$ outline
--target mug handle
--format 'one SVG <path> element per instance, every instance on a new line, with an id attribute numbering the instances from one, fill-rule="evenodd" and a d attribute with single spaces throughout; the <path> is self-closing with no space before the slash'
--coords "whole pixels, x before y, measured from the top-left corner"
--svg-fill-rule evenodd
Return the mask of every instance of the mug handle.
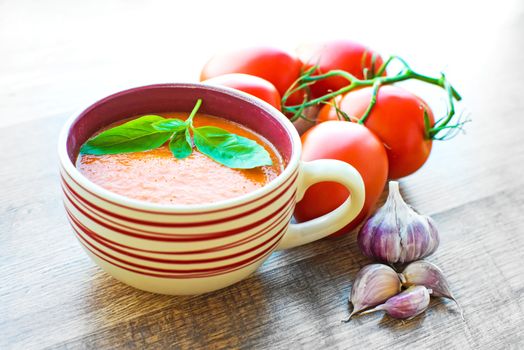
<path id="1" fill-rule="evenodd" d="M 360 212 L 363 207 L 365 199 L 365 190 L 364 183 L 360 174 L 354 167 L 342 161 L 329 159 L 321 159 L 308 162 L 300 162 L 301 170 L 296 198 L 298 203 L 303 198 L 304 194 L 309 187 L 315 183 L 327 181 L 337 182 L 345 186 L 351 194 L 338 208 L 320 217 L 301 223 L 292 223 L 283 237 L 277 248 L 278 250 L 290 248 L 309 243 L 327 236 L 342 228 L 354 219 Z"/>

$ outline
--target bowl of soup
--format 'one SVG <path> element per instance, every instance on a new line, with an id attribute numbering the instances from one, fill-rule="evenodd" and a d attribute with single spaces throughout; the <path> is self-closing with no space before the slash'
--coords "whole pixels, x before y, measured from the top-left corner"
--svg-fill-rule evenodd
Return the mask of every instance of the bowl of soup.
<path id="1" fill-rule="evenodd" d="M 199 294 L 223 288 L 247 277 L 276 249 L 286 249 L 322 238 L 342 228 L 361 211 L 364 200 L 364 185 L 358 172 L 348 164 L 334 160 L 300 161 L 301 145 L 298 133 L 286 117 L 270 105 L 252 96 L 224 87 L 180 83 L 149 85 L 121 91 L 97 101 L 69 118 L 62 130 L 59 141 L 60 178 L 66 215 L 79 242 L 89 257 L 106 272 L 121 281 L 142 290 L 158 293 L 177 295 Z M 190 155 L 182 159 L 174 158 L 168 142 L 150 150 L 109 154 L 86 154 L 80 151 L 83 145 L 98 134 L 139 117 L 153 114 L 165 118 L 187 119 L 198 98 L 203 102 L 193 120 L 195 127 L 208 126 L 216 127 L 255 142 L 265 150 L 272 163 L 247 169 L 232 168 L 219 163 L 195 147 Z M 338 209 L 314 220 L 298 224 L 290 223 L 294 207 L 309 186 L 320 181 L 336 181 L 347 187 L 352 195 Z"/>

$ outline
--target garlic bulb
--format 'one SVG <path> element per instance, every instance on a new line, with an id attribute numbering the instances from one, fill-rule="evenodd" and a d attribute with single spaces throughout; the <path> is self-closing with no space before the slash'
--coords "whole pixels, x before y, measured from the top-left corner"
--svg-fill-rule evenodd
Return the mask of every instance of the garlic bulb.
<path id="1" fill-rule="evenodd" d="M 423 286 L 412 286 L 405 290 L 401 293 L 388 299 L 385 303 L 378 306 L 371 310 L 362 312 L 362 315 L 382 310 L 387 312 L 387 314 L 394 318 L 401 319 L 409 319 L 413 318 L 426 310 L 430 302 L 430 294 L 432 291 Z"/>
<path id="2" fill-rule="evenodd" d="M 399 275 L 389 266 L 381 264 L 370 264 L 361 269 L 358 273 L 353 283 L 349 301 L 353 304 L 353 310 L 349 318 L 367 308 L 375 306 L 385 301 L 389 298 L 399 293 L 401 286 Z"/>
<path id="3" fill-rule="evenodd" d="M 400 194 L 398 181 L 389 181 L 389 194 L 386 203 L 372 216 L 367 220 L 358 233 L 358 244 L 364 255 L 383 262 L 394 263 L 408 263 L 425 257 L 435 252 L 439 244 L 439 235 L 434 221 L 429 217 L 418 213 L 405 203 Z"/>

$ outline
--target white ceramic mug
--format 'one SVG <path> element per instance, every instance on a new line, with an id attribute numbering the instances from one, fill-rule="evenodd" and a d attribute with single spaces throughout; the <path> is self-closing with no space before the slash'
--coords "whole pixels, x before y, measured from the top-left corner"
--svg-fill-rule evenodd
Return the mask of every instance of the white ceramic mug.
<path id="1" fill-rule="evenodd" d="M 161 84 L 135 88 L 117 93 L 99 101 L 71 117 L 63 128 L 59 142 L 60 171 L 66 212 L 77 237 L 89 256 L 108 273 L 123 282 L 142 290 L 158 293 L 178 295 L 199 294 L 219 289 L 240 281 L 255 271 L 274 250 L 290 248 L 317 240 L 339 230 L 355 218 L 364 206 L 365 190 L 361 176 L 351 165 L 335 160 L 300 161 L 301 144 L 299 135 L 290 121 L 276 109 L 258 99 L 231 89 L 200 84 Z M 202 112 L 229 119 L 244 125 L 265 137 L 280 151 L 285 163 L 285 169 L 278 177 L 259 189 L 238 197 L 214 203 L 198 205 L 163 205 L 134 200 L 111 192 L 91 182 L 76 169 L 74 164 L 80 147 L 91 135 L 104 126 L 127 117 L 152 113 L 190 111 L 199 97 L 203 99 Z M 321 181 L 333 181 L 344 185 L 352 195 L 337 209 L 319 218 L 303 223 L 290 223 L 294 207 L 309 186 Z"/>

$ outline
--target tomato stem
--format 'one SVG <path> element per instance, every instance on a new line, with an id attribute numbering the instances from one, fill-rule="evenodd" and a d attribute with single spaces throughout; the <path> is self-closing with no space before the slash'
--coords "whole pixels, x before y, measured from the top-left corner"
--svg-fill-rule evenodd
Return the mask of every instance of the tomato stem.
<path id="1" fill-rule="evenodd" d="M 369 116 L 373 107 L 374 107 L 377 101 L 377 97 L 379 88 L 381 83 L 378 79 L 373 85 L 373 90 L 371 99 L 369 104 L 366 110 L 358 122 L 360 124 L 364 124 L 366 120 Z"/>
<path id="2" fill-rule="evenodd" d="M 337 105 L 337 103 L 336 99 L 332 101 L 334 102 L 333 103 L 327 102 L 322 102 L 323 104 L 327 104 L 335 108 L 336 113 L 339 120 L 347 121 L 351 122 L 352 121 L 350 116 L 340 108 L 340 105 Z"/>
<path id="3" fill-rule="evenodd" d="M 445 90 L 447 97 L 448 112 L 446 116 L 438 120 L 433 125 L 429 125 L 429 117 L 425 121 L 426 125 L 426 137 L 430 139 L 439 140 L 448 139 L 454 129 L 459 129 L 470 120 L 456 122 L 450 125 L 450 123 L 455 115 L 455 101 L 460 101 L 462 97 L 449 82 L 443 72 L 438 78 L 428 76 L 415 72 L 404 59 L 398 56 L 391 56 L 375 71 L 376 57 L 372 57 L 372 65 L 370 71 L 365 72 L 366 79 L 359 79 L 347 72 L 342 70 L 332 70 L 326 73 L 314 75 L 319 70 L 317 66 L 312 67 L 304 72 L 292 85 L 284 95 L 282 99 L 282 108 L 283 112 L 292 114 L 291 121 L 301 118 L 308 119 L 303 115 L 303 111 L 308 107 L 314 106 L 328 101 L 340 95 L 345 94 L 358 88 L 373 86 L 372 96 L 368 107 L 358 122 L 358 123 L 363 124 L 369 116 L 377 101 L 377 97 L 380 87 L 384 85 L 388 85 L 408 80 L 418 80 L 430 84 L 438 86 Z M 348 84 L 336 91 L 330 92 L 322 96 L 309 100 L 305 98 L 302 104 L 290 106 L 286 105 L 287 99 L 294 93 L 303 89 L 307 89 L 316 82 L 331 77 L 341 77 L 347 80 Z M 382 76 L 388 67 L 393 61 L 398 61 L 402 66 L 401 70 L 395 75 L 389 76 Z M 438 135 L 445 130 L 447 130 L 444 135 Z"/>
<path id="4" fill-rule="evenodd" d="M 431 137 L 430 132 L 431 134 L 431 125 L 428 113 L 426 108 L 425 107 L 423 113 L 424 119 L 424 123 L 425 139 L 430 139 Z"/>

